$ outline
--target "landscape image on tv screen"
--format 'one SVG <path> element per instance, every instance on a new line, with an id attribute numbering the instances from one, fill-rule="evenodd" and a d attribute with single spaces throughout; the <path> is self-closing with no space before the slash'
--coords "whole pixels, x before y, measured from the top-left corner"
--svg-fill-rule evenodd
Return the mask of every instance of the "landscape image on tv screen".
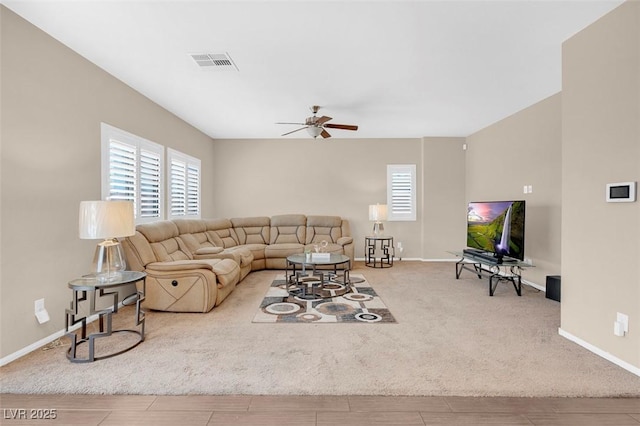
<path id="1" fill-rule="evenodd" d="M 467 221 L 467 246 L 473 248 L 503 256 L 524 260 L 525 201 L 496 201 L 494 202 L 472 202 L 468 204 Z"/>

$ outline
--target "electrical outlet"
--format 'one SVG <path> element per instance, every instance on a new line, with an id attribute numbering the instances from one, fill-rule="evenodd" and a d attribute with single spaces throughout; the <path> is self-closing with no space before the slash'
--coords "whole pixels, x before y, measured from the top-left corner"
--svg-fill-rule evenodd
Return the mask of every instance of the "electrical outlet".
<path id="1" fill-rule="evenodd" d="M 622 324 L 622 328 L 625 334 L 629 332 L 629 319 L 628 315 L 624 314 L 618 312 L 617 315 L 616 321 Z"/>
<path id="2" fill-rule="evenodd" d="M 45 299 L 44 298 L 40 299 L 39 299 L 34 302 L 34 312 L 37 319 L 40 324 L 42 324 L 49 321 L 50 319 L 48 312 L 46 311 L 45 304 Z"/>
<path id="3" fill-rule="evenodd" d="M 45 310 L 45 299 L 43 298 L 41 299 L 35 300 L 34 304 L 35 306 L 35 311 L 34 313 L 36 314 L 41 311 Z"/>
<path id="4" fill-rule="evenodd" d="M 623 337 L 627 334 L 629 330 L 628 319 L 628 315 L 623 314 L 621 313 L 617 313 L 616 321 L 614 323 L 614 335 L 619 337 Z"/>

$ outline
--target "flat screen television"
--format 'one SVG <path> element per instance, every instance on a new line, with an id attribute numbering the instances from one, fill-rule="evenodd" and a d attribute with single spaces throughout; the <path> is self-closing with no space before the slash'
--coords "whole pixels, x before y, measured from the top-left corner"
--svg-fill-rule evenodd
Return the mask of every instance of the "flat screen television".
<path id="1" fill-rule="evenodd" d="M 524 200 L 510 201 L 469 202 L 467 216 L 467 247 L 486 254 L 491 254 L 500 262 L 506 257 L 524 260 L 525 238 L 525 210 L 526 204 Z"/>

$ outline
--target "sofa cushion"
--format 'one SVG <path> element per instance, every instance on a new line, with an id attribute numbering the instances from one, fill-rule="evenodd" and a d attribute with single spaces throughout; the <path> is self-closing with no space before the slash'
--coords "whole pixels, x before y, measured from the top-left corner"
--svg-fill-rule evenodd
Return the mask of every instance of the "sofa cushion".
<path id="1" fill-rule="evenodd" d="M 178 237 L 179 232 L 177 226 L 171 221 L 160 221 L 152 223 L 139 225 L 135 228 L 148 240 L 157 260 L 161 262 L 192 259 L 190 251 Z"/>
<path id="2" fill-rule="evenodd" d="M 162 241 L 171 238 L 177 237 L 179 233 L 178 229 L 175 223 L 171 221 L 166 220 L 164 221 L 158 221 L 150 223 L 142 224 L 136 226 L 136 230 L 143 234 L 147 240 L 151 243 Z"/>
<path id="3" fill-rule="evenodd" d="M 206 228 L 206 233 L 209 239 L 214 245 L 226 248 L 233 247 L 239 245 L 239 240 L 231 222 L 229 219 L 206 219 L 202 221 Z"/>
<path id="4" fill-rule="evenodd" d="M 126 256 L 127 264 L 128 268 L 132 270 L 143 271 L 147 264 L 158 261 L 152 249 L 150 244 L 146 237 L 138 231 L 134 235 L 120 240 Z"/>
<path id="5" fill-rule="evenodd" d="M 342 228 L 342 221 L 341 217 L 335 216 L 307 216 L 306 229 L 306 244 L 321 243 L 319 242 L 326 241 L 329 243 L 337 243 L 339 238 L 343 237 Z"/>
<path id="6" fill-rule="evenodd" d="M 250 265 L 254 258 L 252 251 L 248 247 L 243 245 L 243 246 L 232 247 L 228 249 L 225 249 L 225 253 L 231 254 L 241 267 L 248 265 Z"/>
<path id="7" fill-rule="evenodd" d="M 216 246 L 210 239 L 206 232 L 207 226 L 204 221 L 192 219 L 174 220 L 180 233 L 179 237 L 189 249 L 194 259 L 202 260 L 205 259 L 231 259 L 237 262 L 241 269 L 241 279 L 250 272 L 253 256 L 250 250 L 237 245 L 226 249 L 222 246 Z M 216 235 L 218 231 L 224 231 L 222 227 L 230 225 L 228 221 L 216 221 L 214 226 Z"/>
<path id="8" fill-rule="evenodd" d="M 304 245 L 297 243 L 280 243 L 278 244 L 269 245 L 265 249 L 265 256 L 267 259 L 272 258 L 285 258 L 290 255 L 295 254 L 303 253 L 304 249 Z"/>
<path id="9" fill-rule="evenodd" d="M 180 219 L 173 221 L 178 229 L 180 239 L 184 242 L 186 246 L 192 254 L 202 247 L 214 247 L 215 245 L 209 241 L 209 239 L 206 233 L 206 226 L 202 220 L 192 219 Z"/>
<path id="10" fill-rule="evenodd" d="M 200 233 L 204 234 L 207 228 L 204 221 L 199 219 L 176 219 L 172 221 L 178 229 L 180 235 L 183 234 L 196 234 Z"/>
<path id="11" fill-rule="evenodd" d="M 224 287 L 231 286 L 235 286 L 239 282 L 240 276 L 240 268 L 237 263 L 233 260 L 229 259 L 222 259 L 216 262 L 212 267 L 213 272 L 216 274 L 217 281 L 217 285 L 219 289 Z"/>
<path id="12" fill-rule="evenodd" d="M 271 217 L 270 240 L 270 244 L 289 244 L 294 243 L 301 244 L 305 244 L 306 226 L 306 215 L 293 215 L 279 215 Z"/>
<path id="13" fill-rule="evenodd" d="M 249 217 L 247 218 L 232 218 L 231 222 L 238 238 L 239 244 L 243 245 L 250 244 L 268 244 L 270 240 L 270 221 L 269 217 Z"/>

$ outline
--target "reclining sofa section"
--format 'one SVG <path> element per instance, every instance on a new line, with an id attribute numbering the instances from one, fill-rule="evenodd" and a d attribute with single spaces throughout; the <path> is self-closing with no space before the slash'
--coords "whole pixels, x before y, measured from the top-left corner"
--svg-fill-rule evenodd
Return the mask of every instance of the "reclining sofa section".
<path id="1" fill-rule="evenodd" d="M 207 312 L 222 302 L 251 271 L 266 269 L 286 269 L 286 256 L 312 250 L 324 241 L 328 243 L 323 251 L 347 255 L 353 263 L 354 248 L 348 221 L 336 216 L 309 216 L 292 214 L 267 217 L 256 217 L 225 219 L 186 219 L 161 221 L 137 226 L 135 235 L 125 238 L 122 242 L 130 269 L 147 272 L 146 291 L 144 306 L 148 309 L 176 312 Z"/>

